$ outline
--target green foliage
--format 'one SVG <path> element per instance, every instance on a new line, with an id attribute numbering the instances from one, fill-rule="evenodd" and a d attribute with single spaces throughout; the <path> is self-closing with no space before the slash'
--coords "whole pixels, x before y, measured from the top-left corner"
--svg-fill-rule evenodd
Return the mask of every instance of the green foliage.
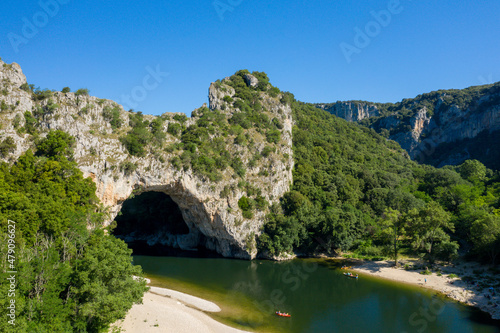
<path id="1" fill-rule="evenodd" d="M 75 93 L 76 96 L 88 96 L 89 94 L 89 89 L 85 88 L 80 88 L 82 89 L 78 89 Z"/>
<path id="2" fill-rule="evenodd" d="M 75 144 L 75 139 L 68 134 L 60 130 L 51 131 L 47 134 L 46 138 L 42 139 L 36 146 L 37 150 L 37 155 L 41 156 L 45 156 L 52 159 L 56 159 L 67 158 L 72 159 L 73 155 L 73 147 Z"/>
<path id="3" fill-rule="evenodd" d="M 130 154 L 136 156 L 144 156 L 146 151 L 145 150 L 145 146 L 148 144 L 152 137 L 152 135 L 149 130 L 149 121 L 145 120 L 141 112 L 136 113 L 132 113 L 129 117 L 129 124 L 132 128 L 125 137 L 121 138 L 121 141 L 127 149 Z"/>
<path id="4" fill-rule="evenodd" d="M 151 132 L 155 143 L 159 145 L 161 145 L 164 141 L 166 137 L 166 135 L 164 131 L 163 130 L 163 125 L 164 121 L 162 118 L 158 117 L 151 122 L 150 127 Z"/>
<path id="5" fill-rule="evenodd" d="M 72 90 L 68 87 L 65 87 L 62 89 L 62 93 L 68 93 Z"/>
<path id="6" fill-rule="evenodd" d="M 460 174 L 463 178 L 468 180 L 471 181 L 484 181 L 486 177 L 486 173 L 487 169 L 486 168 L 482 163 L 477 160 L 468 160 L 463 163 L 463 164 L 459 166 L 459 170 Z"/>
<path id="7" fill-rule="evenodd" d="M 16 115 L 13 120 L 12 123 L 13 126 L 16 130 L 19 129 L 21 123 L 22 117 L 20 114 L 16 114 Z"/>
<path id="8" fill-rule="evenodd" d="M 266 133 L 266 138 L 269 143 L 279 143 L 279 142 L 281 138 L 281 132 L 278 130 L 271 130 Z"/>
<path id="9" fill-rule="evenodd" d="M 262 156 L 268 158 L 270 154 L 275 152 L 277 150 L 274 147 L 270 146 L 265 146 L 261 153 Z"/>
<path id="10" fill-rule="evenodd" d="M 113 130 L 120 128 L 123 124 L 123 122 L 120 116 L 120 110 L 118 106 L 116 106 L 112 108 L 109 106 L 105 106 L 102 114 L 104 119 L 109 122 Z"/>
<path id="11" fill-rule="evenodd" d="M 419 210 L 415 209 L 409 211 L 405 216 L 409 239 L 413 248 L 424 253 L 428 260 L 432 263 L 437 258 L 445 260 L 453 259 L 457 255 L 458 243 L 450 241 L 450 236 L 446 231 L 454 232 L 454 226 L 451 222 L 451 214 L 447 212 L 436 202 L 430 202 L 424 208 Z"/>
<path id="12" fill-rule="evenodd" d="M 186 120 L 187 122 L 187 116 L 184 114 L 175 114 L 173 118 L 175 120 L 181 123 L 182 125 Z"/>
<path id="13" fill-rule="evenodd" d="M 171 134 L 172 135 L 177 137 L 182 130 L 182 126 L 180 124 L 174 123 L 169 123 L 168 125 L 167 132 Z"/>
<path id="14" fill-rule="evenodd" d="M 15 142 L 13 138 L 9 136 L 10 137 L 6 137 L 1 143 L 0 141 L 0 157 L 3 158 L 7 157 L 10 153 L 14 152 L 16 148 L 16 146 Z"/>
<path id="15" fill-rule="evenodd" d="M 53 95 L 53 93 L 51 90 L 47 89 L 42 90 L 39 88 L 37 88 L 33 90 L 33 100 L 37 101 L 41 101 L 46 99 L 50 99 Z"/>
<path id="16" fill-rule="evenodd" d="M 105 331 L 110 324 L 123 316 L 132 305 L 140 301 L 145 290 L 145 282 L 132 280 L 132 274 L 141 276 L 140 268 L 132 266 L 130 252 L 125 243 L 103 233 L 99 228 L 104 223 L 104 215 L 98 205 L 95 183 L 89 178 L 85 179 L 75 163 L 58 154 L 66 149 L 59 150 L 53 142 L 72 141 L 60 133 L 50 132 L 42 145 L 50 148 L 43 151 L 49 156 L 36 157 L 29 151 L 22 155 L 14 165 L 0 164 L 0 240 L 6 245 L 8 220 L 16 221 L 16 267 L 17 271 L 16 302 L 16 332 L 94 332 Z M 5 271 L 0 271 L 0 291 L 6 295 L 8 286 Z M 0 300 L 0 315 L 5 319 L 9 298 L 3 296 Z M 7 246 L 0 246 L 0 257 L 3 263 L 7 263 Z M 0 331 L 9 332 L 7 321 L 3 319 L 0 323 Z"/>
<path id="17" fill-rule="evenodd" d="M 231 166 L 237 175 L 241 177 L 242 179 L 245 175 L 246 171 L 244 164 L 240 158 L 238 156 L 231 161 Z"/>
<path id="18" fill-rule="evenodd" d="M 128 176 L 130 175 L 137 170 L 138 166 L 132 162 L 126 161 L 127 162 L 122 162 L 120 165 L 120 170 L 125 174 L 123 175 Z"/>
<path id="19" fill-rule="evenodd" d="M 396 267 L 398 263 L 398 256 L 400 248 L 400 243 L 402 238 L 406 232 L 405 227 L 407 227 L 407 222 L 399 211 L 388 208 L 382 217 L 382 220 L 380 224 L 382 227 L 381 233 L 382 237 L 387 238 L 387 243 L 392 244 L 393 250 L 393 254 L 395 261 Z"/>
<path id="20" fill-rule="evenodd" d="M 141 299 L 143 294 L 146 289 L 144 281 L 136 282 L 133 277 L 141 274 L 140 268 L 132 265 L 131 251 L 123 241 L 106 235 L 100 230 L 91 234 L 87 242 L 88 244 L 80 258 L 76 261 L 70 290 L 77 304 L 74 328 L 85 329 L 92 332 L 97 332 L 105 330 L 118 318 L 122 318 L 132 306 L 136 302 Z"/>
<path id="21" fill-rule="evenodd" d="M 27 111 L 24 113 L 25 123 L 25 129 L 26 133 L 33 135 L 36 134 L 37 130 L 38 120 L 34 117 L 33 116 L 31 112 Z"/>
<path id="22" fill-rule="evenodd" d="M 497 258 L 500 253 L 500 216 L 486 213 L 480 217 L 473 221 L 470 229 L 472 242 L 476 253 L 489 257 L 492 265 L 496 263 Z"/>
<path id="23" fill-rule="evenodd" d="M 325 252 L 330 253 L 340 250 L 348 250 L 369 239 L 373 240 L 373 254 L 388 246 L 396 259 L 401 247 L 416 254 L 421 253 L 431 262 L 437 259 L 451 260 L 457 256 L 458 242 L 471 244 L 471 225 L 473 221 L 484 221 L 484 212 L 495 212 L 500 215 L 500 191 L 499 178 L 477 161 L 467 162 L 456 170 L 450 167 L 439 169 L 427 166 L 421 166 L 409 160 L 395 142 L 386 140 L 371 130 L 332 116 L 309 105 L 288 99 L 282 102 L 291 104 L 296 124 L 293 129 L 293 144 L 295 164 L 293 172 L 293 187 L 281 200 L 282 212 L 278 211 L 267 218 L 263 233 L 259 240 L 259 250 L 273 254 L 297 250 L 303 253 Z M 475 252 L 491 259 L 491 251 L 497 253 L 493 236 L 485 247 L 475 246 Z M 265 149 L 262 155 L 267 156 L 271 149 Z"/>
<path id="24" fill-rule="evenodd" d="M 9 105 L 6 103 L 5 102 L 3 99 L 0 104 L 0 110 L 1 112 L 5 111 L 9 109 Z"/>
<path id="25" fill-rule="evenodd" d="M 242 212 L 243 217 L 249 219 L 253 218 L 253 209 L 254 211 L 255 202 L 251 199 L 245 196 L 243 196 L 239 199 L 238 204 L 239 208 L 243 211 Z"/>
<path id="26" fill-rule="evenodd" d="M 20 89 L 24 90 L 24 91 L 29 93 L 33 93 L 35 89 L 35 86 L 33 84 L 23 83 L 20 87 Z"/>

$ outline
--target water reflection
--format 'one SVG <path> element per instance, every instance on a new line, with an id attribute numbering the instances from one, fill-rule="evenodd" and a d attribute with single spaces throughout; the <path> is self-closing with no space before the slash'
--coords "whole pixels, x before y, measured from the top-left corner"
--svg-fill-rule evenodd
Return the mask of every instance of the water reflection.
<path id="1" fill-rule="evenodd" d="M 243 326 L 277 332 L 438 332 L 500 332 L 497 322 L 486 321 L 472 309 L 435 295 L 431 292 L 420 288 L 377 279 L 363 275 L 358 279 L 347 278 L 339 268 L 339 262 L 326 260 L 300 259 L 285 262 L 251 261 L 205 258 L 145 257 L 137 255 L 134 259 L 136 264 L 140 264 L 149 277 L 153 277 L 156 283 L 165 283 L 167 287 L 176 288 L 187 282 L 190 286 L 187 291 L 201 297 L 210 298 L 223 308 L 222 315 L 228 320 Z M 292 318 L 283 318 L 273 315 L 278 310 L 292 314 Z"/>

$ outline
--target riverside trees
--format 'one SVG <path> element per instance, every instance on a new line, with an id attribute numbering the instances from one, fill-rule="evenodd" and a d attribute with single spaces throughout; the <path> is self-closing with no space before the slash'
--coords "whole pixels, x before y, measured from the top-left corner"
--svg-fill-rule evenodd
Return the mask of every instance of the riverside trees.
<path id="1" fill-rule="evenodd" d="M 345 121 L 305 103 L 296 101 L 290 93 L 281 93 L 281 102 L 291 105 L 295 122 L 293 130 L 294 167 L 293 174 L 294 182 L 290 192 L 281 199 L 281 211 L 269 215 L 258 246 L 261 251 L 273 254 L 296 251 L 303 253 L 334 252 L 349 250 L 361 253 L 365 250 L 376 256 L 387 255 L 398 256 L 400 247 L 404 247 L 416 254 L 421 254 L 431 262 L 437 259 L 450 260 L 456 256 L 459 244 L 473 245 L 473 252 L 468 253 L 480 257 L 497 258 L 498 236 L 490 230 L 496 230 L 496 217 L 500 216 L 500 177 L 497 171 L 486 169 L 480 161 L 467 161 L 461 166 L 449 166 L 439 169 L 411 161 L 397 143 L 384 138 L 371 129 Z M 491 217 L 484 220 L 482 213 Z"/>
<path id="2" fill-rule="evenodd" d="M 107 235 L 101 230 L 105 212 L 98 204 L 95 185 L 89 178 L 83 178 L 82 173 L 72 161 L 73 138 L 60 130 L 48 134 L 37 146 L 36 156 L 29 150 L 12 166 L 5 163 L 0 164 L 0 236 L 2 240 L 0 250 L 1 267 L 0 278 L 0 293 L 7 295 L 7 270 L 6 264 L 8 256 L 6 243 L 8 220 L 16 221 L 14 266 L 17 273 L 17 282 L 15 298 L 17 316 L 14 328 L 4 320 L 0 321 L 0 332 L 97 332 L 105 330 L 110 324 L 125 314 L 132 304 L 140 301 L 145 290 L 145 282 L 132 280 L 132 275 L 141 275 L 141 269 L 132 265 L 131 252 L 123 241 Z M 0 315 L 5 318 L 9 299 L 3 296 L 0 300 Z"/>

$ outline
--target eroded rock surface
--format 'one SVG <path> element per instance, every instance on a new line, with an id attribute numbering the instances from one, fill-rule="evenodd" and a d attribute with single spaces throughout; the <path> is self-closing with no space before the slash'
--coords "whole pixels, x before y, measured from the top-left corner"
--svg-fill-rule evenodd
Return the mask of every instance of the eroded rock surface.
<path id="1" fill-rule="evenodd" d="M 109 224 L 119 212 L 123 203 L 130 195 L 150 191 L 164 192 L 177 203 L 190 230 L 189 234 L 175 236 L 175 241 L 164 239 L 150 240 L 154 243 L 170 242 L 183 249 L 190 249 L 202 246 L 214 250 L 227 257 L 252 258 L 256 255 L 255 238 L 260 234 L 266 211 L 256 211 L 252 219 L 244 218 L 237 202 L 247 192 L 238 184 L 243 181 L 261 190 L 262 196 L 270 203 L 276 202 L 290 187 L 292 180 L 293 159 L 292 144 L 292 119 L 290 107 L 280 103 L 279 97 L 272 98 L 262 92 L 261 101 L 270 120 L 275 118 L 282 124 L 281 139 L 274 152 L 247 169 L 244 179 L 238 178 L 231 166 L 222 172 L 222 180 L 213 182 L 189 169 L 175 167 L 170 161 L 177 155 L 151 146 L 144 157 L 131 156 L 119 140 L 131 129 L 128 125 L 129 113 L 113 101 L 90 96 L 71 93 L 53 92 L 51 97 L 40 101 L 34 101 L 32 94 L 26 86 L 26 78 L 17 64 L 8 65 L 0 61 L 0 89 L 4 92 L 0 97 L 2 103 L 0 141 L 8 137 L 14 138 L 16 149 L 3 160 L 13 163 L 26 150 L 34 147 L 33 137 L 22 130 L 26 126 L 25 111 L 38 117 L 40 136 L 44 136 L 50 130 L 63 130 L 76 138 L 74 153 L 75 160 L 86 177 L 91 177 L 97 188 L 97 195 L 104 206 L 109 207 Z M 219 132 L 211 135 L 210 140 L 221 137 L 231 155 L 239 157 L 246 166 L 253 156 L 261 153 L 267 144 L 264 136 L 256 132 L 251 132 L 253 143 L 251 147 L 234 145 L 232 137 L 223 137 Z M 224 99 L 225 95 L 234 98 L 234 89 L 223 82 L 209 86 L 209 106 L 211 110 L 219 110 L 228 120 L 237 110 Z M 124 127 L 114 131 L 109 122 L 103 118 L 104 108 L 118 108 Z M 194 111 L 192 118 L 188 118 L 184 125 L 193 125 L 203 114 L 204 107 Z M 165 133 L 170 123 L 178 123 L 173 114 L 163 114 Z M 167 133 L 166 144 L 179 143 L 180 138 Z M 146 116 L 145 119 L 152 121 L 156 116 Z M 133 165 L 135 169 L 127 169 L 125 165 Z"/>

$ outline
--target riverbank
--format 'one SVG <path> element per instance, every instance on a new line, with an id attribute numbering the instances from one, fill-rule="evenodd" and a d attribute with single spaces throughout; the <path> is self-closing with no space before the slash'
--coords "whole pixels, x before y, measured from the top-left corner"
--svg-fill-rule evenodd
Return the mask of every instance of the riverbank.
<path id="1" fill-rule="evenodd" d="M 135 304 L 129 311 L 124 319 L 113 324 L 109 332 L 115 332 L 120 328 L 120 332 L 133 333 L 165 332 L 188 333 L 196 332 L 203 333 L 249 333 L 225 325 L 209 317 L 205 312 L 218 312 L 222 310 L 215 304 L 206 300 L 183 293 L 164 288 L 154 287 L 150 287 L 151 289 L 145 293 L 142 304 Z"/>
<path id="2" fill-rule="evenodd" d="M 490 271 L 486 267 L 476 263 L 463 262 L 456 265 L 447 265 L 439 267 L 440 273 L 434 272 L 429 275 L 420 274 L 425 269 L 412 269 L 412 267 L 420 267 L 423 265 L 415 260 L 408 260 L 403 262 L 400 268 L 394 267 L 393 261 L 362 261 L 352 268 L 353 271 L 405 283 L 416 285 L 434 290 L 462 303 L 479 308 L 483 311 L 489 313 L 493 319 L 500 320 L 500 275 L 496 272 Z M 407 269 L 403 268 L 407 265 Z"/>

